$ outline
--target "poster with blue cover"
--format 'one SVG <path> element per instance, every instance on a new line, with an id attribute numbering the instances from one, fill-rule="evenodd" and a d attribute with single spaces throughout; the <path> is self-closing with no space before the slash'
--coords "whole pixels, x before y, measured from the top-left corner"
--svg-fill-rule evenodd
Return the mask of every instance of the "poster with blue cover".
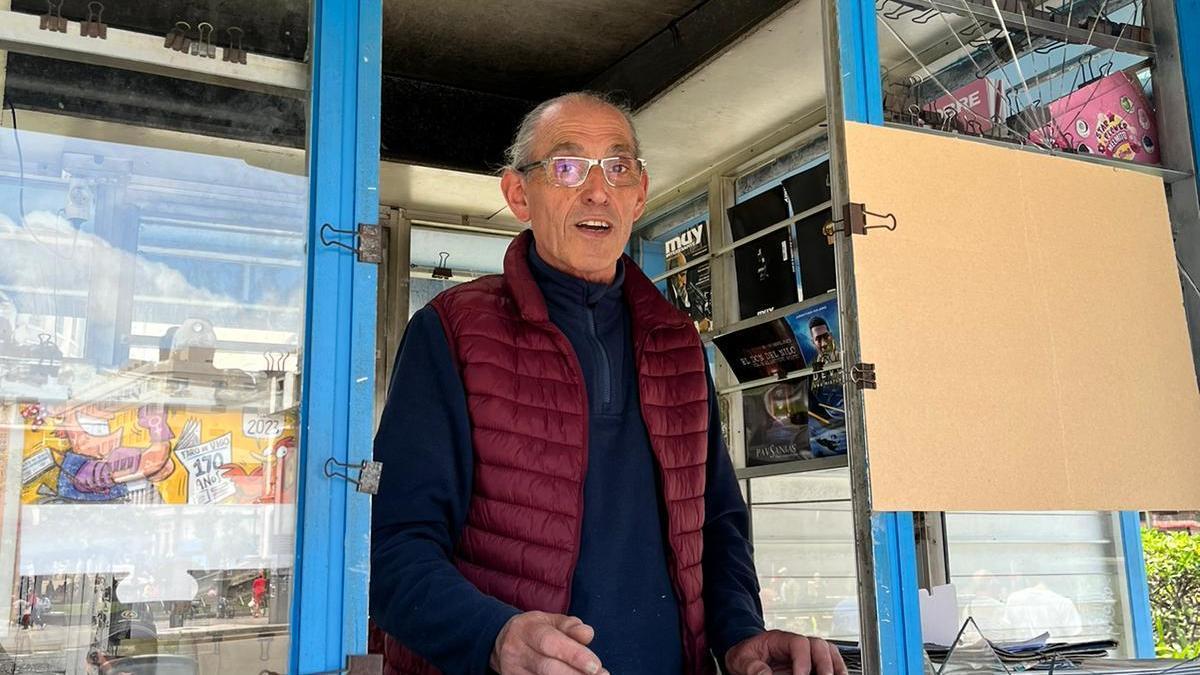
<path id="1" fill-rule="evenodd" d="M 841 342 L 837 300 L 833 298 L 819 304 L 800 310 L 788 317 L 788 322 L 807 362 L 816 370 L 839 364 Z M 845 423 L 845 414 L 843 386 L 839 384 L 816 384 L 813 378 L 808 389 L 808 421 L 809 449 L 813 457 L 841 455 L 847 453 Z"/>
<path id="2" fill-rule="evenodd" d="M 825 366 L 837 364 L 840 358 L 840 330 L 838 318 L 838 307 L 836 297 L 823 302 L 800 310 L 789 316 L 787 320 L 801 349 L 805 362 L 817 370 Z"/>

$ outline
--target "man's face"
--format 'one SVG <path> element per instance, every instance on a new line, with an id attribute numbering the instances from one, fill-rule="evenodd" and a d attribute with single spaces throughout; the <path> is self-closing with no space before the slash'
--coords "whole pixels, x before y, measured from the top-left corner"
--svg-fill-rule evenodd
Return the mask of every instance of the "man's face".
<path id="1" fill-rule="evenodd" d="M 549 181 L 544 167 L 536 168 L 522 175 L 509 171 L 503 176 L 501 186 L 510 208 L 519 220 L 531 223 L 539 256 L 554 268 L 581 279 L 606 283 L 613 279 L 616 263 L 628 242 L 633 224 L 644 210 L 648 185 L 645 172 L 637 184 L 626 187 L 613 187 L 606 182 L 601 167 L 593 165 L 584 184 L 575 188 L 560 187 Z M 584 101 L 566 101 L 547 110 L 537 127 L 530 161 L 542 160 L 552 156 L 573 156 L 599 159 L 615 156 L 633 157 L 635 152 L 632 132 L 621 113 L 607 106 Z M 604 223 L 608 227 L 596 228 L 595 223 Z"/>
<path id="2" fill-rule="evenodd" d="M 836 345 L 832 335 L 827 326 L 815 326 L 810 329 L 810 333 L 814 344 L 820 353 L 825 354 L 831 353 L 836 351 Z"/>

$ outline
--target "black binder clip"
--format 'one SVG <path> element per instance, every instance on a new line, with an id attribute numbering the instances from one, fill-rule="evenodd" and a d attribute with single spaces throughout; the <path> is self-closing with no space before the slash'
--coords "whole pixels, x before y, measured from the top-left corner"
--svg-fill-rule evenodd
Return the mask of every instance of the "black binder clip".
<path id="1" fill-rule="evenodd" d="M 371 224 L 360 223 L 356 230 L 347 230 L 335 228 L 328 223 L 324 223 L 318 232 L 321 244 L 325 246 L 336 246 L 354 252 L 360 262 L 379 264 L 382 262 L 382 238 L 380 226 Z M 357 239 L 357 246 L 351 246 L 336 240 L 327 238 L 327 232 L 354 235 Z"/>
<path id="2" fill-rule="evenodd" d="M 226 62 L 245 64 L 247 63 L 246 52 L 243 46 L 244 31 L 240 28 L 235 26 L 227 29 L 229 40 L 228 46 L 224 48 L 222 60 Z"/>
<path id="3" fill-rule="evenodd" d="M 107 27 L 102 20 L 102 15 L 105 8 L 103 4 L 94 0 L 87 5 L 87 15 L 85 21 L 80 24 L 80 35 L 86 37 L 103 39 L 107 39 Z"/>
<path id="4" fill-rule="evenodd" d="M 439 255 L 439 264 L 433 270 L 431 275 L 433 279 L 451 279 L 453 276 L 453 272 L 448 266 L 449 252 L 442 251 Z"/>
<path id="5" fill-rule="evenodd" d="M 67 33 L 68 22 L 62 15 L 62 7 L 64 0 L 60 0 L 56 6 L 52 0 L 47 0 L 48 10 L 46 14 L 40 17 L 39 28 L 47 31 Z"/>
<path id="6" fill-rule="evenodd" d="M 182 21 L 178 21 L 172 29 L 166 36 L 164 42 L 164 48 L 180 52 L 187 52 L 190 46 L 191 42 L 189 35 L 191 28 L 189 23 Z"/>
<path id="7" fill-rule="evenodd" d="M 832 246 L 834 236 L 839 230 L 848 235 L 858 234 L 866 235 L 868 230 L 875 229 L 886 229 L 894 232 L 898 225 L 895 215 L 891 213 L 883 214 L 867 211 L 864 204 L 851 202 L 845 207 L 843 219 L 829 222 L 824 225 L 823 232 Z M 870 216 L 891 221 L 887 224 L 867 225 L 866 216 Z"/>
<path id="8" fill-rule="evenodd" d="M 341 478 L 355 485 L 358 492 L 373 495 L 377 495 L 382 471 L 382 463 L 377 461 L 365 460 L 358 465 L 342 463 L 332 458 L 328 458 L 323 468 L 325 476 L 331 478 Z M 338 467 L 346 469 L 356 469 L 360 472 L 358 479 L 351 478 L 348 473 L 337 472 Z"/>
<path id="9" fill-rule="evenodd" d="M 204 58 L 216 58 L 216 48 L 213 41 L 214 26 L 207 22 L 198 23 L 199 39 L 191 45 L 190 54 Z"/>

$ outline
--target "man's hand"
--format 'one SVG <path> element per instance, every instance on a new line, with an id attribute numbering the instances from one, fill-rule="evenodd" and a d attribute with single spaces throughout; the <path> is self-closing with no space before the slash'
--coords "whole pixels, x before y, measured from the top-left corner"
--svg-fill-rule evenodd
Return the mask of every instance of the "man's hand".
<path id="1" fill-rule="evenodd" d="M 575 617 L 539 612 L 527 612 L 514 617 L 507 622 L 498 634 L 490 662 L 491 668 L 502 675 L 609 675 L 603 668 L 598 657 L 586 647 L 594 638 L 594 630 Z"/>
<path id="2" fill-rule="evenodd" d="M 810 638 L 787 632 L 774 630 L 763 633 L 740 642 L 728 651 L 725 658 L 727 671 L 733 675 L 769 675 L 780 670 L 797 675 L 847 675 L 847 670 L 837 647 L 819 638 Z"/>

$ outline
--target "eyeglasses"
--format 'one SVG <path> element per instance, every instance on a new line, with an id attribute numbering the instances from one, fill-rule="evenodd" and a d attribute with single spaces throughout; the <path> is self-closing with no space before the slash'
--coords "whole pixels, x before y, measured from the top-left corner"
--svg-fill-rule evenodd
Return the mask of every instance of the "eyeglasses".
<path id="1" fill-rule="evenodd" d="M 638 184 L 645 169 L 645 159 L 618 156 L 599 159 L 579 157 L 560 156 L 529 163 L 516 168 L 517 172 L 524 174 L 540 166 L 545 167 L 547 179 L 553 184 L 562 187 L 575 188 L 584 184 L 592 167 L 597 165 L 601 166 L 606 182 L 613 187 L 630 187 Z"/>

